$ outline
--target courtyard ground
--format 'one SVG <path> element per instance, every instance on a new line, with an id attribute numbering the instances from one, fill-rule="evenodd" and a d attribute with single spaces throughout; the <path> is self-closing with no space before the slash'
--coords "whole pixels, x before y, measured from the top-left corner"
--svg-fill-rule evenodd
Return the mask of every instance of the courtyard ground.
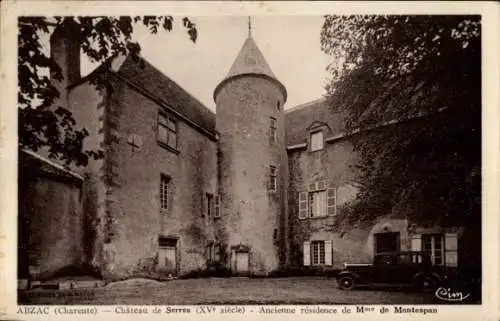
<path id="1" fill-rule="evenodd" d="M 187 305 L 210 304 L 306 304 L 434 304 L 441 303 L 431 294 L 381 290 L 361 290 L 343 291 L 338 288 L 335 279 L 320 277 L 303 277 L 299 278 L 269 278 L 265 279 L 243 278 L 214 278 L 173 280 L 165 282 L 160 282 L 149 280 L 131 280 L 111 283 L 103 287 L 92 289 L 52 290 L 32 290 L 19 292 L 19 304 L 96 305 Z"/>

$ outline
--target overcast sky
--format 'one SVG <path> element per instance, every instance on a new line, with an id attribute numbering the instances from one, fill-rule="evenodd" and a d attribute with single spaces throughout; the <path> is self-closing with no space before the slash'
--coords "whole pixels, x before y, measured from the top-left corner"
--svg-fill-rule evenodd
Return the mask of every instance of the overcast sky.
<path id="1" fill-rule="evenodd" d="M 142 48 L 141 55 L 152 64 L 175 81 L 209 108 L 214 110 L 213 92 L 216 86 L 226 75 L 248 35 L 248 16 L 190 17 L 197 24 L 198 36 L 196 43 L 192 43 L 179 18 L 174 21 L 174 28 L 172 32 L 161 32 L 152 36 L 144 27 L 138 26 L 134 32 L 134 40 L 139 42 Z M 274 73 L 287 89 L 288 99 L 285 108 L 290 108 L 303 103 L 320 98 L 324 93 L 324 85 L 328 75 L 325 70 L 330 57 L 320 51 L 320 31 L 324 17 L 318 16 L 267 16 L 252 17 L 252 35 Z M 95 67 L 83 61 L 82 73 L 85 74 Z"/>

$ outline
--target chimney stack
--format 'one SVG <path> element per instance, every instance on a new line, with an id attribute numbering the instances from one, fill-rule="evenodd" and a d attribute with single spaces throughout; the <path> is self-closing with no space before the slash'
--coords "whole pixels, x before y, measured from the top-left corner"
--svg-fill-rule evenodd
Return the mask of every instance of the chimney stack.
<path id="1" fill-rule="evenodd" d="M 61 24 L 56 27 L 50 38 L 50 46 L 51 56 L 59 66 L 61 69 L 63 79 L 61 81 L 53 79 L 54 83 L 59 89 L 61 96 L 65 95 L 68 86 L 72 85 L 80 79 L 80 25 L 71 17 L 66 17 Z"/>

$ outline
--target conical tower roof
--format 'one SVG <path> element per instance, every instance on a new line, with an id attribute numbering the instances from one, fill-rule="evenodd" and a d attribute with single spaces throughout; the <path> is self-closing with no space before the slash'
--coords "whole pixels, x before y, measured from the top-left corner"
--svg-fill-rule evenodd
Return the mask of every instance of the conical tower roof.
<path id="1" fill-rule="evenodd" d="M 284 94 L 285 99 L 286 101 L 286 90 L 282 83 L 277 79 L 251 35 L 245 40 L 245 41 L 238 55 L 226 76 L 216 88 L 214 92 L 214 100 L 220 88 L 232 78 L 248 75 L 259 76 L 273 80 L 280 86 Z"/>
<path id="2" fill-rule="evenodd" d="M 238 55 L 225 79 L 235 76 L 243 74 L 261 74 L 266 75 L 273 78 L 277 78 L 271 70 L 262 53 L 255 43 L 254 39 L 250 35 L 245 41 Z"/>

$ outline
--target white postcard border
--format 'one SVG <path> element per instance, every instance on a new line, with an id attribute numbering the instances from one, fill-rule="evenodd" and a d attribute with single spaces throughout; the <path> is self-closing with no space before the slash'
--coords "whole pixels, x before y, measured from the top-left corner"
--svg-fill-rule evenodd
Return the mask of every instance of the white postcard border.
<path id="1" fill-rule="evenodd" d="M 17 225 L 16 215 L 17 199 L 17 115 L 16 111 L 17 61 L 17 17 L 23 15 L 86 15 L 107 14 L 134 15 L 166 13 L 174 15 L 307 15 L 369 13 L 413 14 L 420 13 L 445 14 L 482 14 L 483 68 L 483 183 L 483 268 L 484 282 L 482 306 L 437 306 L 439 313 L 425 317 L 464 319 L 480 317 L 485 320 L 498 320 L 499 316 L 499 228 L 499 145 L 499 59 L 499 6 L 494 2 L 314 2 L 207 2 L 113 1 L 9 1 L 1 3 L 1 73 L 0 146 L 0 202 L 1 206 L 0 243 L 0 312 L 4 311 L 18 319 L 27 320 L 42 319 L 37 316 L 16 315 L 16 252 L 15 248 Z M 248 312 L 240 316 L 247 317 L 287 319 L 292 318 L 309 319 L 338 317 L 343 318 L 348 314 L 325 315 L 285 314 L 265 315 Z M 102 310 L 116 307 L 99 306 L 97 317 L 105 319 L 111 317 L 137 319 L 141 315 L 128 315 L 108 314 Z M 422 314 L 377 314 L 386 321 L 395 318 L 420 319 Z M 192 318 L 199 319 L 201 315 L 195 313 L 187 315 L 175 315 L 176 319 Z M 148 318 L 162 320 L 175 316 L 147 314 Z M 65 319 L 72 316 L 50 314 L 50 320 Z M 226 316 L 229 320 L 239 317 L 238 313 Z M 375 309 L 382 309 L 382 305 L 374 305 Z M 364 317 L 350 313 L 349 317 Z M 209 315 L 218 319 L 222 315 Z"/>

